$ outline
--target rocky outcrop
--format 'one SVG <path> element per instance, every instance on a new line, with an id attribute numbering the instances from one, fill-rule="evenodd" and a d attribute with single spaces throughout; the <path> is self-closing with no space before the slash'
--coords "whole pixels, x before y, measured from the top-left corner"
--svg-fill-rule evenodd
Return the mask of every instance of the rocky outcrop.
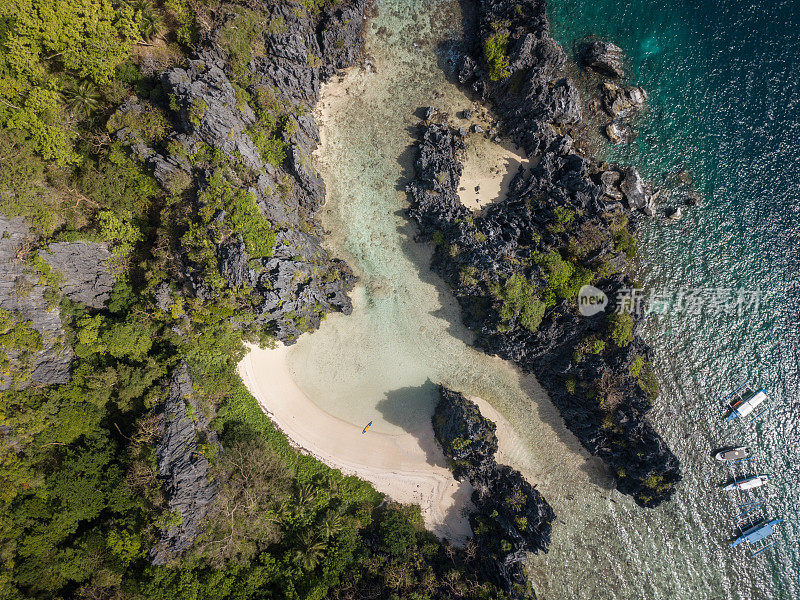
<path id="1" fill-rule="evenodd" d="M 622 78 L 625 74 L 623 66 L 623 53 L 622 49 L 610 42 L 599 40 L 592 40 L 581 45 L 580 52 L 580 59 L 583 67 L 592 69 L 601 74 L 616 78 Z"/>
<path id="2" fill-rule="evenodd" d="M 8 311 L 10 319 L 34 330 L 40 338 L 40 344 L 26 349 L 0 346 L 0 353 L 5 354 L 6 360 L 0 359 L 0 367 L 8 360 L 6 369 L 0 369 L 0 390 L 12 387 L 23 388 L 33 384 L 47 385 L 67 382 L 69 378 L 69 369 L 73 354 L 71 349 L 65 342 L 58 304 L 48 297 L 48 286 L 42 282 L 40 275 L 31 270 L 23 259 L 38 242 L 22 218 L 18 217 L 10 219 L 0 214 L 0 309 Z"/>
<path id="3" fill-rule="evenodd" d="M 508 135 L 531 156 L 566 143 L 563 128 L 582 122 L 582 113 L 579 93 L 571 81 L 564 76 L 562 69 L 567 59 L 562 49 L 549 35 L 549 25 L 546 15 L 546 3 L 542 0 L 526 0 L 519 2 L 485 0 L 480 2 L 474 34 L 468 36 L 467 45 L 470 50 L 457 58 L 456 75 L 459 81 L 482 99 L 489 102 L 502 118 Z M 489 68 L 483 57 L 485 45 L 507 34 L 507 59 L 509 76 L 493 80 L 489 75 Z"/>
<path id="4" fill-rule="evenodd" d="M 496 463 L 497 442 L 494 423 L 484 418 L 476 405 L 461 394 L 440 386 L 438 403 L 432 419 L 435 435 L 457 479 L 468 478 L 474 489 L 472 500 L 477 510 L 469 516 L 483 571 L 515 599 L 535 597 L 527 582 L 524 564 L 527 552 L 547 551 L 550 541 L 552 523 L 555 519 L 554 511 L 539 492 L 517 471 Z"/>
<path id="5" fill-rule="evenodd" d="M 653 216 L 655 213 L 655 206 L 652 193 L 647 187 L 641 177 L 637 169 L 633 167 L 627 167 L 624 171 L 622 180 L 619 186 L 627 205 L 630 210 L 639 210 L 648 216 Z"/>
<path id="6" fill-rule="evenodd" d="M 472 215 L 458 200 L 457 192 L 461 169 L 462 136 L 446 124 L 428 123 L 423 130 L 416 168 L 416 178 L 409 187 L 410 215 L 418 222 L 423 236 L 439 238 L 432 266 L 449 282 L 462 308 L 465 323 L 478 333 L 477 343 L 489 352 L 510 360 L 537 375 L 570 428 L 590 452 L 604 459 L 616 477 L 618 490 L 632 495 L 642 506 L 654 506 L 669 498 L 681 477 L 678 462 L 645 418 L 657 391 L 649 363 L 651 352 L 636 336 L 636 318 L 613 320 L 601 313 L 591 318 L 579 316 L 574 298 L 580 285 L 591 282 L 613 299 L 631 284 L 622 273 L 628 254 L 635 248 L 630 219 L 640 212 L 652 212 L 652 196 L 635 170 L 618 170 L 575 153 L 571 128 L 581 126 L 580 102 L 574 87 L 563 75 L 564 53 L 549 36 L 544 1 L 509 2 L 484 0 L 480 5 L 471 52 L 459 57 L 455 68 L 460 81 L 493 106 L 510 136 L 533 158 L 533 168 L 516 173 L 505 199 L 486 208 L 481 216 Z M 508 75 L 493 80 L 481 50 L 499 36 L 506 36 Z M 643 94 L 624 91 L 610 99 L 612 109 L 621 114 Z"/>
<path id="7" fill-rule="evenodd" d="M 454 289 L 466 324 L 478 333 L 477 343 L 488 352 L 507 359 L 536 374 L 562 415 L 567 426 L 590 452 L 602 458 L 615 475 L 618 489 L 650 508 L 670 498 L 681 476 L 678 461 L 645 418 L 659 390 L 650 363 L 652 352 L 637 336 L 638 314 L 580 316 L 575 298 L 581 286 L 591 283 L 612 299 L 625 295 L 632 284 L 624 274 L 628 256 L 636 250 L 632 227 L 638 214 L 655 214 L 653 194 L 635 169 L 610 166 L 579 154 L 574 143 L 582 125 L 576 89 L 563 75 L 564 53 L 550 37 L 544 0 L 482 0 L 465 45 L 469 50 L 455 61 L 456 76 L 500 115 L 502 124 L 514 141 L 525 149 L 534 166 L 515 175 L 506 198 L 487 207 L 481 215 L 472 215 L 459 201 L 457 193 L 464 137 L 445 123 L 425 123 L 418 151 L 415 180 L 409 185 L 410 216 L 418 222 L 423 237 L 438 239 L 432 265 Z M 647 99 L 644 90 L 605 83 L 609 112 L 624 119 Z M 485 47 L 505 48 L 505 73 L 486 62 Z"/>
<path id="8" fill-rule="evenodd" d="M 94 308 L 102 308 L 108 299 L 116 279 L 110 269 L 111 254 L 105 244 L 92 242 L 59 242 L 36 250 L 40 243 L 21 217 L 8 218 L 0 214 L 0 308 L 8 314 L 7 327 L 17 326 L 33 330 L 37 339 L 27 343 L 26 347 L 0 347 L 5 359 L 0 358 L 0 389 L 25 388 L 32 384 L 47 385 L 67 383 L 70 377 L 70 365 L 74 355 L 66 340 L 61 320 L 59 302 L 61 293 L 72 301 Z M 37 267 L 29 261 L 37 252 L 47 265 Z"/>
<path id="9" fill-rule="evenodd" d="M 477 345 L 535 373 L 564 418 L 565 423 L 590 452 L 604 459 L 616 476 L 618 490 L 632 495 L 642 506 L 654 506 L 669 498 L 680 475 L 678 461 L 646 420 L 655 394 L 649 348 L 635 336 L 635 319 L 631 317 L 631 330 L 616 342 L 609 330 L 613 323 L 602 313 L 591 318 L 579 315 L 574 296 L 581 285 L 591 283 L 613 300 L 631 284 L 621 273 L 633 240 L 629 227 L 629 215 L 638 208 L 630 199 L 637 199 L 636 172 L 623 173 L 574 154 L 545 153 L 529 173 L 518 172 L 505 199 L 487 207 L 482 215 L 472 215 L 460 201 L 457 193 L 461 168 L 462 136 L 446 124 L 425 124 L 416 165 L 417 178 L 407 187 L 410 200 L 409 215 L 416 220 L 424 237 L 439 237 L 432 266 L 451 286 L 461 306 L 464 322 L 478 334 Z M 619 201 L 625 197 L 630 209 Z"/>
<path id="10" fill-rule="evenodd" d="M 116 281 L 116 276 L 112 273 L 110 263 L 113 256 L 104 243 L 90 242 L 58 242 L 49 244 L 46 250 L 39 251 L 39 255 L 44 259 L 52 270 L 59 274 L 59 288 L 62 294 L 71 300 L 96 309 L 103 308 L 108 299 Z"/>
<path id="11" fill-rule="evenodd" d="M 174 373 L 169 384 L 168 395 L 161 409 L 162 423 L 162 434 L 156 448 L 159 475 L 163 479 L 170 515 L 169 524 L 161 532 L 160 538 L 151 551 L 150 558 L 153 564 L 160 565 L 170 562 L 190 546 L 201 532 L 203 520 L 216 493 L 216 489 L 210 478 L 210 464 L 200 449 L 200 437 L 207 444 L 213 445 L 217 443 L 214 434 L 208 430 L 208 419 L 193 400 L 192 382 L 185 363 L 181 363 Z"/>
<path id="12" fill-rule="evenodd" d="M 356 279 L 343 261 L 330 257 L 319 242 L 320 229 L 314 217 L 325 198 L 324 182 L 313 167 L 311 155 L 320 139 L 311 111 L 318 98 L 321 83 L 342 68 L 351 65 L 360 54 L 367 0 L 348 0 L 325 8 L 317 15 L 292 2 L 270 3 L 263 7 L 268 20 L 282 25 L 263 32 L 264 53 L 253 57 L 247 67 L 247 89 L 231 80 L 229 61 L 219 37 L 233 15 L 221 10 L 215 26 L 186 65 L 165 71 L 160 78 L 177 116 L 177 130 L 162 143 L 162 152 L 148 146 L 129 129 L 116 134 L 130 144 L 135 154 L 147 164 L 167 190 L 188 176 L 190 187 L 192 180 L 200 198 L 212 175 L 207 168 L 194 168 L 186 158 L 208 147 L 223 154 L 237 168 L 230 184 L 253 195 L 261 213 L 275 231 L 276 247 L 271 256 L 251 257 L 243 237 L 226 225 L 231 216 L 220 210 L 206 230 L 216 256 L 219 273 L 234 290 L 251 289 L 257 324 L 285 343 L 292 343 L 302 332 L 316 329 L 327 311 L 351 312 L 349 293 Z M 260 125 L 254 99 L 268 95 L 270 107 L 283 107 L 282 153 L 267 161 L 255 141 Z M 215 294 L 204 265 L 193 263 L 187 248 L 183 258 L 185 282 L 198 297 L 205 298 Z M 138 111 L 142 102 L 131 102 L 125 110 Z"/>
<path id="13" fill-rule="evenodd" d="M 621 86 L 611 82 L 606 82 L 603 86 L 603 106 L 615 123 L 627 121 L 631 119 L 636 113 L 642 109 L 648 100 L 648 96 L 646 92 L 643 88 L 635 86 Z"/>

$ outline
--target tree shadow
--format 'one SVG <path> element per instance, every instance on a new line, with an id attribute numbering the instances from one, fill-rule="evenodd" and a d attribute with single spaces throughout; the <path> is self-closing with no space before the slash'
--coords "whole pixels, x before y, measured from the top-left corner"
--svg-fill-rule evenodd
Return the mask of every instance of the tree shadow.
<path id="1" fill-rule="evenodd" d="M 429 465 L 450 471 L 443 453 L 434 435 L 431 420 L 438 397 L 438 387 L 429 378 L 423 385 L 416 387 L 406 387 L 391 391 L 377 405 L 378 410 L 386 421 L 400 427 L 417 439 L 420 447 L 426 454 L 426 460 Z M 474 509 L 471 499 L 473 488 L 468 480 L 457 481 L 457 488 L 452 496 L 453 502 L 437 520 L 433 527 L 433 531 L 438 537 L 450 540 L 454 545 L 462 546 L 470 536 L 468 516 Z"/>

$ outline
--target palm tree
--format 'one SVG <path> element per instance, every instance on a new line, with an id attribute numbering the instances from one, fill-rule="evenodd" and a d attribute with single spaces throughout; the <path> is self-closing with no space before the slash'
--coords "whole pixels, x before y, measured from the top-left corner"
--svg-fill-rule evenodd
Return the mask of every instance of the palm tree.
<path id="1" fill-rule="evenodd" d="M 155 10 L 151 2 L 137 2 L 136 11 L 140 13 L 139 26 L 139 30 L 143 40 L 149 42 L 158 37 L 162 31 L 163 27 L 163 22 L 160 16 Z"/>
<path id="2" fill-rule="evenodd" d="M 341 517 L 333 510 L 328 510 L 325 515 L 321 523 L 321 529 L 323 532 L 325 538 L 328 539 L 340 532 L 342 528 Z"/>
<path id="3" fill-rule="evenodd" d="M 300 566 L 307 571 L 313 571 L 319 563 L 326 549 L 326 543 L 316 537 L 316 535 L 307 529 L 300 535 L 298 539 L 300 546 L 295 552 L 295 559 Z"/>
<path id="4" fill-rule="evenodd" d="M 84 79 L 79 81 L 73 81 L 67 84 L 62 94 L 67 106 L 74 114 L 80 118 L 86 118 L 100 106 L 101 95 L 96 85 L 88 80 Z"/>
<path id="5" fill-rule="evenodd" d="M 313 485 L 309 483 L 296 487 L 295 496 L 295 503 L 297 508 L 298 514 L 302 515 L 307 513 L 313 506 L 315 501 L 316 491 Z"/>

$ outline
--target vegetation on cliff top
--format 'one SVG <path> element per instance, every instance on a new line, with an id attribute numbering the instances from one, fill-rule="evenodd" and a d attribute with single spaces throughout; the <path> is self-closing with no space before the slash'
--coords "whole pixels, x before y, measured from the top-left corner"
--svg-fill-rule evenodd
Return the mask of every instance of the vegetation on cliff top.
<path id="1" fill-rule="evenodd" d="M 263 218 L 235 160 L 203 146 L 187 157 L 201 176 L 165 190 L 112 134 L 127 127 L 156 148 L 165 141 L 174 117 L 157 76 L 158 70 L 181 62 L 209 16 L 205 4 L 187 0 L 112 2 L 105 0 L 55 1 L 29 0 L 22 4 L 0 0 L 0 215 L 25 217 L 41 241 L 106 240 L 117 254 L 118 280 L 105 309 L 89 309 L 59 297 L 57 275 L 45 270 L 34 251 L 27 259 L 49 285 L 75 356 L 69 384 L 0 391 L 0 596 L 7 598 L 210 598 L 357 598 L 366 596 L 432 598 L 504 598 L 503 594 L 479 577 L 474 546 L 460 551 L 440 542 L 423 529 L 418 507 L 388 504 L 365 482 L 346 476 L 291 448 L 243 386 L 235 370 L 246 341 L 270 343 L 270 333 L 255 325 L 249 289 L 234 289 L 220 278 L 217 258 L 208 252 L 209 232 L 226 239 L 240 235 L 251 257 L 271 257 L 277 244 L 272 224 Z M 164 401 L 169 373 L 183 360 L 188 364 L 197 409 L 212 417 L 208 432 L 220 442 L 200 436 L 197 447 L 211 462 L 219 494 L 209 514 L 207 529 L 191 550 L 168 566 L 152 566 L 148 555 L 161 529 L 182 519 L 170 512 L 158 473 L 156 451 L 162 425 L 158 410 Z M 278 99 L 242 80 L 240 97 L 255 104 L 259 120 L 253 135 L 267 161 L 282 164 L 287 120 Z M 42 342 L 22 317 L 0 312 L 0 370 L 11 369 L 7 349 L 19 359 Z M 182 247 L 216 287 L 213 297 L 203 299 L 174 283 L 183 267 L 175 249 Z M 240 64 L 255 47 L 230 38 L 227 48 Z M 134 94 L 148 106 L 143 113 L 119 112 L 116 108 Z M 325 3 L 307 0 L 295 8 L 317 15 Z"/>

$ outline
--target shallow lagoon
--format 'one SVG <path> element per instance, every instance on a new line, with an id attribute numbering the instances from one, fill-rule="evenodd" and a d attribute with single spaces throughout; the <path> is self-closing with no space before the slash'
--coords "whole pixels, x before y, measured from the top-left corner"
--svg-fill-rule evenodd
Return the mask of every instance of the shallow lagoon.
<path id="1" fill-rule="evenodd" d="M 723 475 L 709 460 L 710 445 L 722 438 L 715 398 L 737 369 L 718 360 L 726 345 L 742 349 L 737 357 L 745 361 L 752 324 L 746 320 L 717 322 L 652 320 L 646 332 L 658 353 L 658 367 L 664 381 L 663 401 L 655 411 L 655 422 L 683 462 L 686 479 L 674 503 L 652 511 L 641 510 L 609 487 L 610 481 L 596 461 L 586 456 L 532 377 L 521 377 L 512 366 L 471 349 L 471 335 L 460 323 L 457 306 L 439 279 L 428 270 L 429 249 L 413 242 L 414 232 L 402 213 L 405 203 L 403 188 L 411 166 L 416 109 L 431 104 L 451 114 L 469 106 L 469 100 L 446 79 L 435 47 L 442 39 L 459 36 L 459 3 L 415 0 L 383 0 L 367 35 L 374 71 L 355 69 L 328 89 L 321 107 L 323 143 L 316 160 L 328 187 L 328 204 L 322 217 L 331 251 L 349 261 L 361 280 L 353 295 L 355 308 L 352 316 L 331 315 L 316 334 L 303 337 L 290 353 L 290 365 L 301 388 L 325 410 L 359 426 L 372 420 L 374 429 L 388 433 L 428 427 L 437 382 L 488 400 L 508 418 L 523 441 L 510 460 L 538 485 L 558 514 L 551 552 L 531 559 L 533 585 L 542 598 L 577 599 L 772 598 L 773 575 L 764 567 L 784 558 L 779 553 L 739 568 L 732 562 L 721 522 L 730 507 L 709 489 Z M 726 242 L 704 243 L 702 222 L 742 227 L 710 203 L 673 229 L 655 225 L 646 231 L 641 271 L 648 285 L 703 281 L 694 271 L 696 264 L 717 267 Z M 653 32 L 630 39 L 640 45 L 642 62 L 668 53 Z M 632 160 L 654 170 L 663 164 L 645 154 L 642 137 Z M 571 36 L 565 15 L 556 4 L 557 35 Z M 767 275 L 771 267 L 759 265 L 742 279 Z M 795 597 L 796 583 L 784 582 L 785 598 Z M 743 274 L 733 267 L 725 281 L 738 281 Z M 665 24 L 659 32 L 685 30 Z M 650 98 L 663 92 L 655 85 Z M 756 368 L 749 375 L 762 376 Z"/>

